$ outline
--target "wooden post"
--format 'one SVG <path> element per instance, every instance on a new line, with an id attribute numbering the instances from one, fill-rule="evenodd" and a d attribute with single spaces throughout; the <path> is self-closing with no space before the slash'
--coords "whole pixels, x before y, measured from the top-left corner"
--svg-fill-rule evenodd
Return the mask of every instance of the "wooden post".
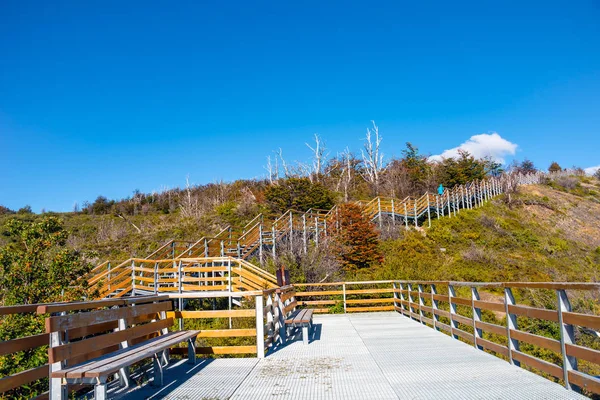
<path id="1" fill-rule="evenodd" d="M 575 344 L 575 337 L 573 325 L 565 323 L 563 317 L 563 313 L 572 311 L 571 305 L 565 290 L 557 290 L 558 314 L 559 320 L 560 338 L 561 352 L 563 363 L 563 379 L 565 387 L 570 390 L 572 389 L 579 390 L 579 388 L 571 384 L 569 380 L 569 372 L 577 369 L 577 360 L 575 357 L 567 355 L 566 346 Z"/>
<path id="2" fill-rule="evenodd" d="M 286 338 L 287 334 L 285 326 L 285 321 L 286 315 L 284 314 L 285 306 L 284 302 L 281 299 L 281 294 L 278 289 L 278 291 L 276 291 L 275 302 L 277 306 L 278 310 L 279 320 L 280 331 L 279 332 L 280 344 L 284 344 L 286 342 Z"/>
<path id="3" fill-rule="evenodd" d="M 440 215 L 439 200 L 439 196 L 436 196 L 436 211 L 437 219 L 440 219 Z"/>
<path id="4" fill-rule="evenodd" d="M 507 323 L 506 330 L 507 328 L 508 349 L 508 354 L 509 362 L 514 365 L 520 366 L 520 362 L 516 360 L 512 357 L 512 351 L 519 351 L 519 344 L 518 340 L 511 338 L 511 330 L 517 330 L 517 315 L 509 313 L 509 308 L 511 305 L 515 305 L 514 297 L 510 288 L 505 288 L 504 295 L 506 318 Z"/>
<path id="5" fill-rule="evenodd" d="M 391 200 L 392 216 L 393 222 L 395 226 L 396 219 L 395 206 L 395 202 L 393 197 Z"/>
<path id="6" fill-rule="evenodd" d="M 67 384 L 62 384 L 62 378 L 54 378 L 50 377 L 49 394 L 50 400 L 68 400 L 68 388 Z M 49 336 L 50 336 L 49 345 L 50 348 L 58 347 L 63 345 L 62 332 L 58 331 L 56 332 L 51 332 Z M 56 362 L 50 364 L 50 375 L 54 372 L 59 371 L 63 369 L 64 362 Z M 65 315 L 67 312 L 63 312 L 59 315 Z"/>
<path id="7" fill-rule="evenodd" d="M 265 348 L 264 325 L 264 311 L 263 298 L 262 294 L 260 294 L 255 296 L 256 318 L 256 336 L 257 356 L 259 359 L 265 357 Z"/>
<path id="8" fill-rule="evenodd" d="M 110 295 L 111 285 L 111 264 L 109 261 L 108 263 L 107 270 L 108 268 L 107 283 L 108 283 L 107 288 Z"/>
<path id="9" fill-rule="evenodd" d="M 224 257 L 225 255 L 224 241 L 222 239 L 220 242 L 220 246 L 221 250 L 220 251 L 221 253 L 221 257 Z"/>
<path id="10" fill-rule="evenodd" d="M 405 226 L 408 231 L 408 220 L 407 205 L 405 200 L 404 205 L 404 214 Z"/>
<path id="11" fill-rule="evenodd" d="M 204 256 L 207 257 L 209 256 L 208 242 L 206 238 L 204 240 L 205 253 Z"/>
<path id="12" fill-rule="evenodd" d="M 473 319 L 473 323 L 474 347 L 480 350 L 484 350 L 482 346 L 478 344 L 478 339 L 483 339 L 483 334 L 481 329 L 477 328 L 477 323 L 481 321 L 481 312 L 480 308 L 475 306 L 475 301 L 479 301 L 480 299 L 478 291 L 476 287 L 471 287 L 472 312 Z"/>
<path id="13" fill-rule="evenodd" d="M 290 211 L 289 222 L 289 239 L 290 251 L 294 250 L 293 249 L 293 215 L 292 211 Z"/>
<path id="14" fill-rule="evenodd" d="M 119 379 L 122 387 L 129 387 L 130 383 L 129 374 L 129 367 L 124 367 L 119 370 Z M 127 320 L 123 318 L 118 319 L 118 330 L 123 331 L 127 329 Z M 129 344 L 127 340 L 123 340 L 125 341 L 120 342 L 120 348 L 125 349 L 129 347 Z"/>
<path id="15" fill-rule="evenodd" d="M 451 217 L 450 200 L 450 191 L 447 189 L 446 189 L 448 205 L 448 216 Z"/>
<path id="16" fill-rule="evenodd" d="M 315 244 L 318 249 L 319 241 L 319 237 L 318 220 L 318 216 L 316 216 L 314 217 L 315 227 Z"/>
<path id="17" fill-rule="evenodd" d="M 397 293 L 397 286 L 396 282 L 392 282 L 393 289 L 393 293 L 394 307 L 395 311 L 397 311 L 396 306 L 397 308 L 397 302 L 398 298 Z"/>
<path id="18" fill-rule="evenodd" d="M 136 295 L 135 280 L 135 261 L 132 261 L 131 265 L 132 283 L 132 294 L 130 295 L 134 296 Z"/>

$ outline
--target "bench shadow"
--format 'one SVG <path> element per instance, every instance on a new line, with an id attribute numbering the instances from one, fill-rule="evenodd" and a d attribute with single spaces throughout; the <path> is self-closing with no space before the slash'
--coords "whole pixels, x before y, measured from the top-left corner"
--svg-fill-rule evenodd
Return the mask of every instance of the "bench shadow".
<path id="1" fill-rule="evenodd" d="M 133 400 L 136 399 L 162 399 L 169 396 L 175 390 L 187 381 L 195 376 L 195 375 L 214 361 L 214 359 L 208 358 L 201 359 L 199 357 L 195 365 L 188 364 L 187 359 L 177 360 L 172 360 L 169 366 L 163 370 L 163 386 L 159 387 L 153 386 L 150 379 L 137 388 L 134 381 L 129 389 L 116 388 L 113 392 L 109 392 L 109 398 Z M 151 369 L 145 373 L 146 377 L 152 377 Z"/>
<path id="2" fill-rule="evenodd" d="M 294 343 L 298 342 L 302 343 L 302 328 L 296 328 L 292 329 L 290 335 L 288 335 L 285 343 L 281 344 L 276 344 L 271 347 L 268 352 L 266 356 L 272 355 Z M 321 340 L 322 324 L 320 323 L 317 324 L 313 324 L 309 332 L 309 345 L 315 341 Z"/>

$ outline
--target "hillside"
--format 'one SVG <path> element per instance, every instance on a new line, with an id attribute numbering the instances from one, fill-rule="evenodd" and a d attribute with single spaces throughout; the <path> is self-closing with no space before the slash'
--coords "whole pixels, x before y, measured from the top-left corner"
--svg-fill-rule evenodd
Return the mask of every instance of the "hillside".
<path id="1" fill-rule="evenodd" d="M 346 273 L 346 278 L 381 278 L 489 281 L 547 281 L 562 280 L 597 281 L 600 275 L 600 181 L 585 177 L 562 177 L 541 185 L 521 186 L 518 193 L 509 197 L 504 195 L 493 199 L 480 208 L 461 210 L 457 216 L 432 221 L 432 228 L 406 231 L 402 224 L 383 228 L 386 233 L 379 244 L 385 258 L 382 265 L 358 272 Z M 158 212 L 140 213 L 123 218 L 113 214 L 93 215 L 81 212 L 57 214 L 71 233 L 68 241 L 69 245 L 83 252 L 92 264 L 105 260 L 122 261 L 131 256 L 145 256 L 169 239 L 194 241 L 205 235 L 215 234 L 228 224 L 242 226 L 258 213 L 268 210 L 268 205 L 258 196 L 237 196 L 217 204 L 200 218 L 187 218 L 179 211 L 166 214 Z M 307 275 L 305 265 L 324 255 L 310 255 L 306 261 L 293 256 L 286 259 L 293 276 L 304 281 L 314 279 Z M 35 221 L 41 216 L 32 214 L 0 215 L 1 227 L 9 217 Z M 335 271 L 338 278 L 343 277 L 345 271 Z"/>
<path id="2" fill-rule="evenodd" d="M 598 182 L 584 178 L 568 188 L 559 184 L 523 186 L 509 201 L 507 196 L 499 196 L 480 208 L 471 210 L 461 210 L 458 216 L 434 221 L 431 228 L 423 232 L 411 231 L 403 233 L 401 238 L 382 242 L 385 255 L 385 263 L 376 276 L 380 278 L 424 279 L 483 281 L 596 281 L 600 278 L 600 198 Z"/>

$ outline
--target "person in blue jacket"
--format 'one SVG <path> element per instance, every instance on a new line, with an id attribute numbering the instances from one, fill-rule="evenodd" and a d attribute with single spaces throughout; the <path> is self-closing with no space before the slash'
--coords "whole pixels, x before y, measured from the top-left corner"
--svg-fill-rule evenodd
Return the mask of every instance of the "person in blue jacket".
<path id="1" fill-rule="evenodd" d="M 442 184 L 440 184 L 438 188 L 438 193 L 439 195 L 443 195 L 444 192 L 444 188 Z"/>

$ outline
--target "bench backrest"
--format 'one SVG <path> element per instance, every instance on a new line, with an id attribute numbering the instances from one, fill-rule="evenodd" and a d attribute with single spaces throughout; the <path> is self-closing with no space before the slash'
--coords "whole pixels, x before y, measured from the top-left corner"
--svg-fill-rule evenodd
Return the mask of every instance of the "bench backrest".
<path id="1" fill-rule="evenodd" d="M 83 312 L 72 314 L 53 316 L 46 318 L 46 332 L 52 335 L 48 351 L 49 363 L 64 362 L 63 366 L 74 365 L 115 351 L 133 345 L 161 334 L 167 333 L 169 327 L 173 325 L 173 318 L 166 318 L 166 312 L 172 310 L 172 302 L 168 300 L 143 304 L 127 305 L 113 308 Z"/>

